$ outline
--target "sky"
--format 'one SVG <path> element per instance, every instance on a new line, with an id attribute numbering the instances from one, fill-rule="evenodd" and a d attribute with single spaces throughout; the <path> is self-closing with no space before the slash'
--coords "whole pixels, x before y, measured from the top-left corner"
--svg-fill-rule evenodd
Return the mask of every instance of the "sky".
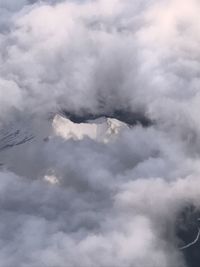
<path id="1" fill-rule="evenodd" d="M 0 199 L 0 266 L 5 267 L 123 267 L 189 267 L 180 248 L 185 244 L 175 235 L 180 213 L 191 204 L 198 210 L 200 201 L 200 119 L 199 114 L 200 92 L 200 46 L 200 4 L 198 0 L 79 0 L 75 1 L 57 0 L 0 0 L 0 132 L 12 126 L 20 128 L 20 134 L 30 131 L 34 139 L 24 144 L 0 151 Z M 61 137 L 53 137 L 44 142 L 45 137 L 52 136 L 51 118 L 62 110 L 79 116 L 109 114 L 118 111 L 141 114 L 152 122 L 148 127 L 138 124 L 122 131 L 116 140 L 105 144 L 86 138 L 79 141 L 65 140 Z M 45 177 L 56 177 L 57 184 L 50 184 Z"/>

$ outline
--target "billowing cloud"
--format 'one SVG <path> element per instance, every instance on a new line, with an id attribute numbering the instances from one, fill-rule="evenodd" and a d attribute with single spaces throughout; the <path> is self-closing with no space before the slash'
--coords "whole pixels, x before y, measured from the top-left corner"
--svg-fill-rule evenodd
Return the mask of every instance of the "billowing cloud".
<path id="1" fill-rule="evenodd" d="M 184 251 L 179 249 L 185 245 L 177 233 L 177 228 L 183 227 L 180 217 L 186 208 L 192 206 L 198 212 L 200 201 L 199 177 L 200 173 L 200 121 L 198 113 L 200 100 L 199 85 L 199 47 L 200 3 L 196 0 L 173 0 L 168 1 L 162 0 L 141 1 L 129 0 L 41 1 L 8 1 L 0 0 L 0 181 L 0 248 L 0 266 L 5 267 L 23 266 L 38 267 L 115 267 L 192 267 L 184 256 Z M 145 127 L 139 123 L 123 129 L 114 140 L 105 144 L 91 139 L 87 136 L 80 140 L 66 140 L 61 136 L 55 136 L 52 126 L 52 117 L 63 110 L 68 114 L 73 114 L 82 118 L 114 115 L 118 114 L 117 118 L 139 114 L 151 122 Z"/>

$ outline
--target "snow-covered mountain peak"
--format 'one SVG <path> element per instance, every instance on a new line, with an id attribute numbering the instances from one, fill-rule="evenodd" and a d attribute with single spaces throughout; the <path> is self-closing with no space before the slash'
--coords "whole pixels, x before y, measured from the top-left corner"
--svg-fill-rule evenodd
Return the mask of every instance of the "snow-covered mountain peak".
<path id="1" fill-rule="evenodd" d="M 116 119 L 110 118 L 104 118 L 98 119 L 84 123 L 75 123 L 68 119 L 60 115 L 56 115 L 53 120 L 52 124 L 55 135 L 60 136 L 66 139 L 82 140 L 84 137 L 88 137 L 99 142 L 103 142 L 106 143 L 108 142 L 121 132 L 121 130 L 128 128 L 127 124 L 124 123 Z"/>

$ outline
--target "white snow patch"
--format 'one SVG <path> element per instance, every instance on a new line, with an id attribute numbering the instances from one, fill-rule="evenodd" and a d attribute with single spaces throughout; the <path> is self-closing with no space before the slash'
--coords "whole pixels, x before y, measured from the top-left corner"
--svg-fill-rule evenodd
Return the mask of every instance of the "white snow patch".
<path id="1" fill-rule="evenodd" d="M 59 181 L 57 177 L 53 175 L 45 175 L 44 178 L 44 180 L 50 184 L 55 185 L 55 184 L 59 184 Z"/>
<path id="2" fill-rule="evenodd" d="M 99 142 L 107 143 L 108 142 L 115 136 L 117 136 L 123 129 L 127 129 L 128 125 L 116 119 L 110 118 L 105 118 L 102 120 L 95 120 L 91 122 L 83 123 L 75 123 L 70 120 L 59 115 L 56 115 L 53 120 L 52 124 L 55 135 L 60 136 L 66 139 L 81 140 L 85 138 L 86 137 L 88 137 Z"/>

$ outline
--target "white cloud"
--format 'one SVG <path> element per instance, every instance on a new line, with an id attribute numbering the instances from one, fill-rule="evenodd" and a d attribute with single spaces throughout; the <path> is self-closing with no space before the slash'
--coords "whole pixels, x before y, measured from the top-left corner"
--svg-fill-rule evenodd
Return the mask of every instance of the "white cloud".
<path id="1" fill-rule="evenodd" d="M 120 266 L 131 267 L 160 267 L 185 266 L 183 254 L 178 248 L 180 243 L 175 234 L 175 227 L 177 216 L 189 204 L 199 207 L 199 156 L 200 152 L 199 87 L 199 13 L 200 5 L 198 1 L 167 1 L 163 0 L 139 1 L 126 0 L 70 1 L 0 1 L 0 138 L 1 145 L 5 140 L 11 141 L 14 135 L 27 128 L 31 131 L 35 139 L 31 142 L 0 152 L 0 161 L 1 165 L 0 180 L 1 219 L 0 226 L 0 265 L 4 267 L 20 266 L 41 267 L 45 266 L 68 267 L 100 267 Z M 87 113 L 95 115 L 110 114 L 120 110 L 139 113 L 150 118 L 153 124 L 146 128 L 139 125 L 125 129 L 115 141 L 107 144 L 97 142 L 88 138 L 79 141 L 65 140 L 58 136 L 43 140 L 45 137 L 53 135 L 50 118 L 60 109 L 83 116 Z M 11 124 L 17 129 L 9 136 L 9 128 Z"/>

